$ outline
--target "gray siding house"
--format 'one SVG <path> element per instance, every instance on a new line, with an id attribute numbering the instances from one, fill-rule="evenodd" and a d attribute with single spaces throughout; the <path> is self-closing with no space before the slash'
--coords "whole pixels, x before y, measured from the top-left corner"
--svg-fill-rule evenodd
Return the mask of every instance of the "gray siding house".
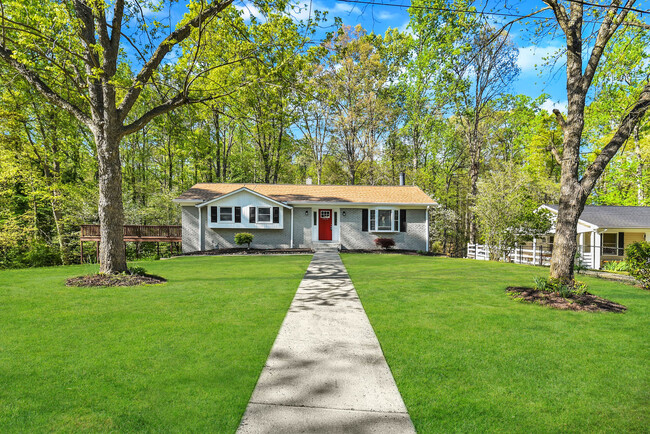
<path id="1" fill-rule="evenodd" d="M 258 184 L 203 183 L 195 185 L 173 201 L 182 206 L 182 243 L 184 252 L 189 252 L 236 247 L 233 236 L 241 231 L 254 234 L 253 248 L 314 248 L 320 245 L 335 246 L 341 249 L 375 249 L 374 240 L 379 237 L 389 237 L 395 240 L 395 248 L 399 249 L 428 251 L 428 208 L 437 204 L 417 186 L 349 186 Z"/>

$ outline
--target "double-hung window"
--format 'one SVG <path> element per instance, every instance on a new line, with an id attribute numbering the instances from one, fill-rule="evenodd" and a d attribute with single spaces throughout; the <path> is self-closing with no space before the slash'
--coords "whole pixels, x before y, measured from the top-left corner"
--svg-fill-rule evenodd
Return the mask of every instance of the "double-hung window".
<path id="1" fill-rule="evenodd" d="M 270 223 L 271 221 L 271 208 L 269 207 L 258 207 L 257 210 L 257 221 L 260 223 Z"/>
<path id="2" fill-rule="evenodd" d="M 219 207 L 219 222 L 233 222 L 233 208 L 231 207 Z"/>

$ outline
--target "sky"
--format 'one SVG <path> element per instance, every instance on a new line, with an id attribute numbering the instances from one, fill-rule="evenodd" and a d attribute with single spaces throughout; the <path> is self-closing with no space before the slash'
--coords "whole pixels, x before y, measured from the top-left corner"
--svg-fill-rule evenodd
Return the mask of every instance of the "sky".
<path id="1" fill-rule="evenodd" d="M 535 37 L 535 25 L 522 21 L 513 25 L 510 30 L 510 37 L 519 49 L 518 64 L 521 73 L 511 85 L 510 92 L 536 98 L 544 94 L 549 95 L 542 107 L 550 111 L 554 108 L 559 108 L 564 111 L 566 107 L 566 78 L 563 59 L 553 67 L 545 66 L 544 58 L 560 53 L 565 42 L 560 34 Z M 327 11 L 332 25 L 334 16 L 341 18 L 344 24 L 354 26 L 360 23 L 368 32 L 383 33 L 389 28 L 397 28 L 403 31 L 408 31 L 410 0 L 296 0 L 297 4 L 292 13 L 296 19 L 306 19 L 314 10 Z M 485 0 L 475 2 L 476 7 L 483 12 L 482 17 L 496 27 L 500 27 L 515 18 L 506 16 L 492 15 L 491 12 L 510 14 L 517 16 L 529 14 L 546 6 L 541 0 Z M 246 21 L 253 15 L 261 17 L 260 13 L 251 0 L 236 0 L 233 4 L 241 13 Z M 634 7 L 649 12 L 641 18 L 650 25 L 650 0 L 638 0 Z M 174 7 L 170 18 L 172 22 L 184 12 L 186 1 L 182 1 Z M 539 16 L 553 17 L 550 11 L 544 11 Z M 588 2 L 606 4 L 604 0 L 583 0 Z M 321 30 L 323 34 L 335 28 Z"/>

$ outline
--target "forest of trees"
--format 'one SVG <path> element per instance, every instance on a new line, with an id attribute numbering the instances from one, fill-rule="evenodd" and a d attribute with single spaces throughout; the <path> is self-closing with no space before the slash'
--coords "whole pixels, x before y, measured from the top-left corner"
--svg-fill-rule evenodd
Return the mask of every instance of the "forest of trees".
<path id="1" fill-rule="evenodd" d="M 481 240 L 485 234 L 475 213 L 477 194 L 501 173 L 519 172 L 531 206 L 558 202 L 563 134 L 557 115 L 543 108 L 547 95 L 534 99 L 514 92 L 512 84 L 518 75 L 518 49 L 507 30 L 474 12 L 472 1 L 414 0 L 407 30 L 392 28 L 380 35 L 338 21 L 324 33 L 323 26 L 332 20 L 326 11 L 312 11 L 311 18 L 299 20 L 287 12 L 295 6 L 280 2 L 260 3 L 261 16 L 246 17 L 242 9 L 228 7 L 177 45 L 151 77 L 151 85 L 143 87 L 124 123 L 134 126 L 121 138 L 122 194 L 126 224 L 180 224 L 180 210 L 170 200 L 197 182 L 305 183 L 308 177 L 318 184 L 396 185 L 401 171 L 409 184 L 418 185 L 441 205 L 432 211 L 432 247 L 441 252 L 461 257 L 468 241 Z M 97 135 L 70 113 L 55 106 L 0 58 L 0 268 L 73 263 L 79 260 L 79 224 L 98 223 L 99 181 Z M 650 28 L 629 12 L 625 20 L 640 24 L 624 26 L 611 38 L 589 89 L 579 163 L 582 169 L 594 162 L 647 82 L 650 71 Z M 650 205 L 650 117 L 645 113 L 595 184 L 588 203 L 614 205 Z M 52 2 L 51 8 L 40 8 L 38 2 L 3 1 L 1 45 L 23 38 L 18 21 L 34 26 L 53 23 L 42 39 L 45 59 L 66 40 L 51 35 L 65 33 L 65 2 Z M 138 79 L 138 42 L 116 54 L 115 82 L 119 93 Z M 74 100 L 78 83 L 60 72 L 74 67 L 27 57 L 22 59 L 44 75 L 55 76 L 59 92 Z M 174 30 L 154 20 L 139 29 L 143 50 L 155 48 L 154 41 Z M 175 105 L 148 119 L 150 107 L 162 107 L 173 92 L 191 87 L 192 103 Z M 559 49 L 543 73 L 551 74 L 567 54 Z M 531 18 L 531 32 L 548 32 L 549 23 L 535 24 Z M 604 10 L 593 8 L 590 20 L 603 19 Z M 200 2 L 192 2 L 189 9 L 202 7 Z"/>

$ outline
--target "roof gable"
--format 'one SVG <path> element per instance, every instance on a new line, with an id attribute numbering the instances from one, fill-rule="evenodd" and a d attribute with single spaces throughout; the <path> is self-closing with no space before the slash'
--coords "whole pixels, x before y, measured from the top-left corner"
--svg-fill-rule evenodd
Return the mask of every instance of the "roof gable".
<path id="1" fill-rule="evenodd" d="M 290 208 L 289 206 L 270 197 L 261 194 L 245 187 L 243 187 L 230 192 L 219 196 L 211 200 L 206 201 L 196 205 L 197 207 L 201 207 L 227 199 L 236 196 L 240 195 L 249 194 L 257 197 L 272 204 L 276 204 L 286 208 Z"/>
<path id="2" fill-rule="evenodd" d="M 201 183 L 194 186 L 174 200 L 178 202 L 192 202 L 201 203 L 213 200 L 241 189 L 251 191 L 281 203 L 298 204 L 320 203 L 361 204 L 397 204 L 429 206 L 436 203 L 418 187 L 414 186 L 357 186 L 335 185 L 319 185 L 261 184 L 206 183 Z"/>

